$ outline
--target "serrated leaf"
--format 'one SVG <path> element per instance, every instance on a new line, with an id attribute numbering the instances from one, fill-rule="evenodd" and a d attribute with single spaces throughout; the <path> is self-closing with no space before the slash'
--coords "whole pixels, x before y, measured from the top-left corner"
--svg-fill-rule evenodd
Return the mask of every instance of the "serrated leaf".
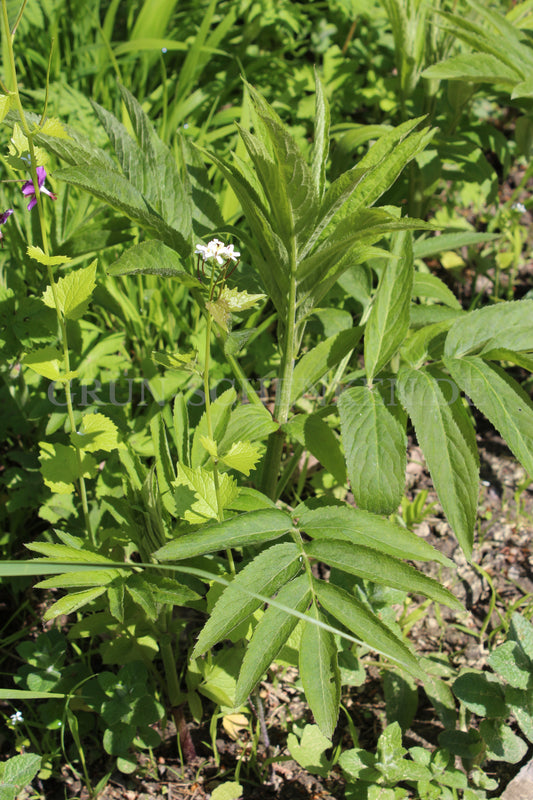
<path id="1" fill-rule="evenodd" d="M 393 258 L 385 265 L 365 330 L 364 349 L 365 367 L 367 378 L 370 384 L 375 376 L 398 350 L 409 329 L 409 314 L 414 274 L 411 233 L 403 231 L 393 237 L 391 251 Z"/>
<path id="2" fill-rule="evenodd" d="M 211 457 L 216 459 L 218 457 L 218 453 L 217 444 L 214 439 L 207 436 L 200 436 L 200 442 L 207 451 Z"/>
<path id="3" fill-rule="evenodd" d="M 439 385 L 439 381 L 445 381 L 455 394 L 452 400 L 457 401 L 457 394 L 454 382 L 439 373 L 435 376 L 428 371 L 403 368 L 399 372 L 397 386 L 401 400 L 413 422 L 419 443 L 425 456 L 434 485 L 447 517 L 467 558 L 471 557 L 476 514 L 479 476 L 477 461 L 470 442 L 466 439 L 454 413 L 453 406 L 446 398 Z"/>
<path id="4" fill-rule="evenodd" d="M 416 369 L 421 367 L 428 359 L 439 360 L 442 358 L 446 335 L 454 321 L 453 318 L 425 326 L 415 331 L 410 332 L 410 335 L 405 339 L 400 351 L 401 358 Z"/>
<path id="5" fill-rule="evenodd" d="M 235 698 L 235 707 L 245 703 L 248 696 L 281 650 L 299 622 L 299 618 L 270 605 L 257 624 L 245 654 L 237 683 Z M 306 574 L 295 578 L 282 587 L 276 596 L 276 600 L 281 604 L 301 612 L 305 612 L 311 597 L 311 589 Z"/>
<path id="6" fill-rule="evenodd" d="M 46 266 L 56 266 L 68 263 L 71 260 L 69 256 L 64 256 L 60 255 L 56 256 L 51 256 L 46 254 L 41 247 L 31 245 L 27 247 L 27 254 L 33 259 Z M 45 301 L 50 307 L 54 307 L 55 304 Z"/>
<path id="7" fill-rule="evenodd" d="M 15 95 L 10 93 L 0 95 L 0 122 L 3 122 L 6 116 L 9 112 L 12 106 L 15 99 Z"/>
<path id="8" fill-rule="evenodd" d="M 431 274 L 415 272 L 412 290 L 412 297 L 427 297 L 436 299 L 453 309 L 462 309 L 461 305 L 451 290 L 447 287 L 445 283 L 436 276 Z"/>
<path id="9" fill-rule="evenodd" d="M 522 690 L 509 686 L 505 686 L 505 698 L 508 710 L 514 715 L 522 731 L 529 741 L 533 742 L 533 698 L 530 690 Z"/>
<path id="10" fill-rule="evenodd" d="M 196 277 L 183 270 L 183 262 L 178 253 L 158 239 L 153 239 L 129 247 L 108 269 L 109 275 L 126 275 L 145 274 L 171 278 L 178 283 L 187 287 L 201 288 L 201 284 Z"/>
<path id="11" fill-rule="evenodd" d="M 74 491 L 74 481 L 78 481 L 80 477 L 89 478 L 93 477 L 97 470 L 97 464 L 94 458 L 88 454 L 78 456 L 78 452 L 74 447 L 63 445 L 59 443 L 54 444 L 47 442 L 39 443 L 40 449 L 39 458 L 41 462 L 41 472 L 45 484 L 57 494 L 67 494 Z"/>
<path id="12" fill-rule="evenodd" d="M 426 561 L 434 560 L 450 567 L 452 562 L 422 538 L 389 520 L 366 511 L 345 505 L 327 506 L 315 509 L 305 509 L 295 515 L 299 528 L 309 536 L 318 539 L 343 538 L 357 545 L 364 545 L 397 558 Z"/>
<path id="13" fill-rule="evenodd" d="M 68 319 L 79 319 L 87 310 L 89 301 L 96 284 L 96 274 L 97 262 L 95 259 L 88 267 L 70 272 L 59 279 L 56 283 L 55 295 L 58 301 L 60 312 Z M 50 285 L 43 294 L 43 300 L 47 306 L 55 308 L 54 296 Z"/>
<path id="14" fill-rule="evenodd" d="M 237 440 L 252 441 L 265 440 L 272 433 L 279 429 L 279 424 L 274 421 L 271 414 L 263 404 L 249 403 L 239 405 L 231 411 L 226 430 L 220 444 L 220 451 L 223 452 L 231 447 L 232 443 Z"/>
<path id="15" fill-rule="evenodd" d="M 262 605 L 262 601 L 250 596 L 249 590 L 265 595 L 269 595 L 275 592 L 297 574 L 301 570 L 300 551 L 293 542 L 275 545 L 264 551 L 238 573 L 233 580 L 226 588 L 215 605 L 207 622 L 201 632 L 192 654 L 192 658 L 198 657 L 228 635 L 236 627 Z"/>
<path id="16" fill-rule="evenodd" d="M 252 136 L 241 130 L 241 135 L 250 155 L 253 160 L 264 191 L 269 200 L 273 217 L 280 237 L 289 249 L 294 240 L 304 240 L 306 234 L 313 222 L 318 208 L 318 199 L 311 171 L 295 141 L 272 108 L 260 94 L 251 85 L 247 84 L 251 99 L 258 116 L 263 124 L 258 136 Z M 273 154 L 272 159 L 264 149 L 267 141 Z"/>
<path id="17" fill-rule="evenodd" d="M 318 599 L 321 605 L 356 637 L 373 649 L 391 660 L 400 664 L 414 674 L 419 674 L 420 668 L 417 659 L 408 646 L 399 638 L 371 611 L 360 601 L 343 589 L 331 583 L 315 580 L 314 587 Z"/>
<path id="18" fill-rule="evenodd" d="M 338 540 L 328 541 L 318 539 L 304 545 L 308 555 L 340 570 L 374 582 L 407 592 L 423 595 L 452 608 L 461 609 L 462 605 L 453 594 L 436 581 L 430 578 L 415 568 L 391 556 L 364 546 L 355 545 L 346 541 Z"/>
<path id="19" fill-rule="evenodd" d="M 68 139 L 72 138 L 68 133 L 60 120 L 55 117 L 49 117 L 44 122 L 39 131 L 41 134 L 57 138 Z"/>
<path id="20" fill-rule="evenodd" d="M 223 301 L 220 298 L 215 301 L 208 301 L 204 304 L 207 310 L 213 319 L 220 328 L 227 333 L 229 333 L 231 329 L 231 314 Z"/>
<path id="21" fill-rule="evenodd" d="M 157 603 L 182 606 L 188 605 L 187 603 L 200 599 L 200 595 L 184 584 L 179 583 L 177 579 L 158 574 L 151 574 L 149 579 L 151 591 L 154 599 Z"/>
<path id="22" fill-rule="evenodd" d="M 88 572 L 94 571 L 94 564 L 108 564 L 111 566 L 116 566 L 113 562 L 100 554 L 85 550 L 61 544 L 46 542 L 33 542 L 25 545 L 27 548 L 55 560 L 59 562 L 65 561 L 74 563 L 79 562 L 80 566 L 74 567 L 67 569 L 67 565 L 57 570 L 57 572 L 70 571 L 79 571 L 82 569 L 81 564 L 85 564 L 92 565 L 87 567 Z M 45 561 L 41 566 L 47 566 Z"/>
<path id="23" fill-rule="evenodd" d="M 254 470 L 256 465 L 260 458 L 260 453 L 258 447 L 247 441 L 239 441 L 234 443 L 224 455 L 220 456 L 220 460 L 232 469 L 235 469 L 249 477 L 250 470 Z"/>
<path id="24" fill-rule="evenodd" d="M 337 661 L 337 648 L 333 634 L 321 627 L 310 622 L 305 622 L 300 643 L 299 658 L 299 670 L 306 698 L 315 719 L 321 731 L 328 739 L 332 738 L 337 722 L 340 700 L 340 674 Z M 307 615 L 313 619 L 325 621 L 314 603 Z"/>
<path id="25" fill-rule="evenodd" d="M 176 474 L 170 453 L 167 437 L 165 424 L 162 415 L 152 418 L 150 422 L 150 429 L 154 451 L 157 475 L 157 480 L 159 492 L 164 506 L 173 516 L 178 516 L 177 511 L 177 506 L 174 494 L 174 490 L 176 478 Z"/>
<path id="26" fill-rule="evenodd" d="M 292 521 L 289 515 L 279 509 L 265 509 L 239 515 L 214 525 L 208 525 L 198 531 L 191 533 L 165 545 L 153 555 L 160 561 L 180 560 L 227 548 L 263 543 L 278 538 L 292 529 Z"/>
<path id="27" fill-rule="evenodd" d="M 344 485 L 346 481 L 346 472 L 344 460 L 338 440 L 329 425 L 317 414 L 299 414 L 290 421 L 287 425 L 283 426 L 285 431 L 315 456 L 320 463 L 335 479 L 340 485 Z"/>
<path id="28" fill-rule="evenodd" d="M 121 574 L 116 570 L 90 570 L 92 571 L 73 572 L 49 578 L 35 584 L 33 588 L 68 588 L 90 586 L 98 586 L 107 585 Z"/>
<path id="29" fill-rule="evenodd" d="M 348 330 L 343 330 L 321 342 L 300 358 L 294 370 L 291 391 L 291 404 L 308 391 L 312 392 L 316 390 L 316 383 L 331 369 L 337 366 L 359 342 L 363 332 L 363 327 L 355 327 Z"/>
<path id="30" fill-rule="evenodd" d="M 159 215 L 153 212 L 142 194 L 123 176 L 117 171 L 98 165 L 91 164 L 64 168 L 55 172 L 56 178 L 86 191 L 124 214 L 138 224 L 157 235 L 169 246 L 176 249 L 181 255 L 186 256 L 190 254 L 192 246 L 180 231 L 172 227 Z"/>
<path id="31" fill-rule="evenodd" d="M 511 450 L 529 475 L 533 475 L 533 403 L 521 386 L 496 365 L 486 363 L 483 359 L 476 357 L 466 357 L 458 359 L 444 359 L 445 364 L 461 388 L 479 409 L 491 422 L 501 434 Z"/>
<path id="32" fill-rule="evenodd" d="M 138 605 L 149 620 L 154 621 L 157 619 L 157 610 L 151 588 L 151 578 L 142 574 L 134 574 L 129 576 L 125 584 L 125 589 L 132 599 Z"/>
<path id="33" fill-rule="evenodd" d="M 201 467 L 194 469 L 178 463 L 177 468 L 177 476 L 175 484 L 188 486 L 195 494 L 197 498 L 189 510 L 184 513 L 184 518 L 192 523 L 203 522 L 207 519 L 217 519 L 219 511 L 213 473 L 208 471 Z M 236 482 L 228 473 L 221 473 L 219 477 L 219 496 L 223 508 L 227 507 L 238 494 L 238 487 Z"/>
<path id="34" fill-rule="evenodd" d="M 110 452 L 119 447 L 118 434 L 118 429 L 114 422 L 106 416 L 97 412 L 96 414 L 85 414 L 82 419 L 80 430 L 71 434 L 71 441 L 78 449 L 82 449 L 87 452 L 95 452 L 99 450 Z"/>
<path id="35" fill-rule="evenodd" d="M 420 132 L 413 133 L 414 128 L 422 122 L 423 116 L 403 123 L 396 128 L 383 134 L 375 143 L 357 165 L 339 177 L 326 191 L 319 213 L 319 222 L 315 232 L 311 238 L 305 254 L 312 249 L 317 238 L 324 232 L 329 232 L 328 226 L 333 225 L 339 220 L 362 208 L 369 208 L 391 186 L 407 163 L 428 144 L 433 134 L 426 129 Z"/>
<path id="36" fill-rule="evenodd" d="M 504 349 L 515 351 L 533 351 L 533 327 L 531 323 L 533 316 L 533 300 L 520 300 L 501 303 L 470 312 L 456 320 L 446 337 L 445 355 L 457 358 L 467 355 L 476 354 L 483 355 L 493 350 Z"/>
<path id="37" fill-rule="evenodd" d="M 211 403 L 211 421 L 213 438 L 218 442 L 222 442 L 232 411 L 232 407 L 236 397 L 235 389 L 231 388 L 222 393 L 215 401 Z M 209 456 L 201 443 L 201 437 L 209 434 L 206 414 L 204 412 L 199 422 L 195 427 L 191 452 L 191 467 L 197 467 L 201 466 L 208 461 Z"/>
<path id="38" fill-rule="evenodd" d="M 180 370 L 184 370 L 188 372 L 197 372 L 197 350 L 187 353 L 171 353 L 152 351 L 151 356 L 153 361 L 167 369 Z"/>
<path id="39" fill-rule="evenodd" d="M 486 82 L 507 84 L 513 86 L 522 81 L 523 77 L 519 71 L 502 62 L 500 58 L 489 53 L 481 53 L 477 52 L 453 56 L 441 62 L 432 65 L 425 69 L 422 74 L 424 78 L 458 80 L 482 83 Z"/>
<path id="40" fill-rule="evenodd" d="M 249 309 L 255 306 L 267 296 L 263 294 L 250 294 L 246 291 L 239 291 L 237 288 L 231 289 L 224 285 L 219 299 L 230 312 L 237 312 Z"/>
<path id="41" fill-rule="evenodd" d="M 329 150 L 330 111 L 328 102 L 325 93 L 324 87 L 315 68 L 315 127 L 311 171 L 315 186 L 318 199 L 322 200 L 325 188 L 326 178 L 326 167 Z"/>
<path id="42" fill-rule="evenodd" d="M 68 594 L 53 604 L 45 613 L 43 617 L 45 621 L 57 618 L 57 616 L 70 614 L 88 604 L 107 591 L 105 586 L 95 587 L 79 592 Z"/>
<path id="43" fill-rule="evenodd" d="M 65 375 L 64 368 L 63 353 L 51 345 L 33 351 L 24 355 L 23 360 L 23 364 L 29 367 L 38 374 L 52 381 L 58 381 L 63 379 Z"/>
<path id="44" fill-rule="evenodd" d="M 398 508 L 404 491 L 406 462 L 406 441 L 405 418 L 396 405 L 387 403 L 377 387 L 358 386 L 348 389 L 341 394 L 338 402 L 341 424 L 341 435 L 345 453 L 348 475 L 357 505 L 374 513 L 391 514 Z"/>

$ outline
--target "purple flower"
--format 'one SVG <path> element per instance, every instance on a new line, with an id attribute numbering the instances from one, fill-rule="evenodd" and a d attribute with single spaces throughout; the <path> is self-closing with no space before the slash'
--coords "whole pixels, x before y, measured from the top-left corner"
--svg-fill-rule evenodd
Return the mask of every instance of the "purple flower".
<path id="1" fill-rule="evenodd" d="M 30 197 L 30 201 L 27 207 L 30 212 L 37 202 L 36 197 L 36 192 L 32 179 L 23 184 L 22 189 L 23 194 Z M 47 189 L 44 185 L 46 177 L 46 172 L 44 167 L 41 166 L 36 169 L 38 181 L 38 186 L 40 193 L 43 193 L 55 200 L 57 199 L 55 195 Z"/>
<path id="2" fill-rule="evenodd" d="M 14 213 L 12 209 L 8 209 L 0 215 L 0 225 L 1 225 L 5 224 L 10 216 Z M 3 248 L 3 240 L 4 238 L 2 233 L 0 229 L 0 243 Z"/>

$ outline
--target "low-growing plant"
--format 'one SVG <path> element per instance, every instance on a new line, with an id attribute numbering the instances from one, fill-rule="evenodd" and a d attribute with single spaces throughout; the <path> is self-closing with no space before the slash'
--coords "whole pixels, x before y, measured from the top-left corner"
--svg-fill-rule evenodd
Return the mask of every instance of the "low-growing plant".
<path id="1" fill-rule="evenodd" d="M 449 288 L 435 276 L 415 272 L 415 259 L 431 251 L 431 223 L 403 215 L 399 206 L 377 205 L 405 168 L 424 153 L 436 134 L 417 117 L 381 133 L 359 162 L 329 182 L 330 110 L 320 78 L 316 75 L 314 140 L 309 155 L 260 92 L 245 82 L 249 123 L 238 125 L 239 151 L 232 159 L 178 137 L 173 151 L 155 131 L 141 104 L 126 87 L 120 87 L 124 120 L 94 103 L 93 110 L 110 140 L 111 155 L 59 120 L 27 112 L 22 104 L 6 0 L 2 0 L 4 44 L 9 57 L 9 81 L 0 106 L 11 133 L 7 164 L 26 180 L 22 187 L 33 222 L 13 224 L 11 207 L 0 217 L 8 242 L 12 232 L 29 275 L 40 271 L 31 305 L 35 326 L 6 340 L 5 350 L 39 398 L 60 408 L 40 430 L 40 473 L 49 493 L 42 516 L 55 527 L 25 546 L 38 558 L 0 564 L 1 575 L 48 575 L 36 587 L 53 593 L 43 621 L 76 613 L 67 637 L 79 647 L 96 636 L 99 673 L 92 679 L 85 668 L 57 673 L 65 642 L 55 631 L 19 647 L 26 664 L 17 674 L 23 693 L 68 695 L 66 715 L 88 785 L 77 714 L 97 713 L 105 750 L 125 773 L 135 769 L 135 749 L 155 747 L 161 736 L 152 726 L 172 715 L 185 759 L 196 754 L 185 720 L 185 707 L 200 722 L 204 697 L 215 704 L 214 722 L 242 708 L 276 658 L 298 667 L 303 690 L 316 723 L 288 744 L 311 769 L 326 771 L 335 760 L 321 757 L 337 726 L 342 683 L 361 681 L 360 647 L 396 664 L 383 683 L 390 713 L 397 714 L 365 774 L 340 764 L 368 785 L 368 798 L 384 787 L 400 798 L 395 782 L 410 781 L 422 797 L 453 797 L 455 771 L 446 753 L 404 752 L 399 725 L 408 726 L 409 703 L 402 709 L 397 697 L 414 697 L 419 678 L 455 736 L 455 713 L 446 687 L 426 661 L 420 662 L 394 607 L 412 593 L 460 611 L 461 604 L 449 589 L 410 562 L 452 563 L 442 553 L 392 518 L 404 495 L 408 419 L 412 422 L 442 508 L 467 559 L 472 556 L 479 482 L 479 459 L 472 413 L 461 393 L 498 429 L 528 474 L 533 474 L 533 403 L 499 363 L 531 367 L 533 300 L 520 300 L 465 312 Z M 76 236 L 59 236 L 50 207 L 88 200 L 112 209 L 109 219 L 127 219 L 135 243 L 115 258 L 76 267 L 89 258 L 90 246 L 75 247 Z M 149 406 L 87 401 L 87 381 L 96 377 L 91 355 L 117 374 L 130 364 L 155 395 Z M 206 163 L 228 184 L 240 209 L 230 225 L 224 220 Z M 254 347 L 268 328 L 275 340 L 266 377 L 253 370 Z M 94 319 L 123 324 L 129 347 L 114 333 L 99 331 Z M 442 234 L 448 249 L 476 240 L 450 230 Z M 300 466 L 304 451 L 320 464 L 319 482 Z M 67 165 L 53 171 L 55 194 L 45 184 L 51 156 Z M 404 507 L 408 526 L 425 515 L 417 503 Z M 339 285 L 348 296 L 345 309 L 334 307 Z M 146 304 L 154 316 L 150 326 L 136 307 Z M 311 320 L 319 319 L 326 333 L 318 339 Z M 262 391 L 267 377 L 273 396 L 266 403 Z M 3 300 L 21 310 L 11 289 Z M 347 481 L 357 506 L 345 503 Z"/>

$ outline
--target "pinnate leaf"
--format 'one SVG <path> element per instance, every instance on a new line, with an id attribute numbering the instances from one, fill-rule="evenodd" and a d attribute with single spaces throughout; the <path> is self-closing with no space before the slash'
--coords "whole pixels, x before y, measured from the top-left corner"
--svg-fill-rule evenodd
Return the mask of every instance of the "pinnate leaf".
<path id="1" fill-rule="evenodd" d="M 316 540 L 305 544 L 307 555 L 340 570 L 374 582 L 404 591 L 423 595 L 453 608 L 462 609 L 461 603 L 446 589 L 438 582 L 420 572 L 416 568 L 388 555 L 367 547 L 355 545 L 346 541 L 336 540 Z"/>
<path id="2" fill-rule="evenodd" d="M 269 606 L 255 628 L 253 635 L 244 657 L 237 684 L 235 699 L 236 707 L 245 702 L 248 696 L 283 647 L 298 623 L 299 618 L 275 606 Z M 311 589 L 307 575 L 302 575 L 295 578 L 281 588 L 275 598 L 278 603 L 301 612 L 305 612 L 311 597 Z"/>
<path id="3" fill-rule="evenodd" d="M 333 634 L 310 621 L 305 623 L 301 639 L 299 655 L 299 670 L 306 697 L 316 722 L 324 736 L 331 739 L 336 726 L 338 716 L 340 700 L 340 674 L 337 659 L 337 648 Z M 317 607 L 314 603 L 308 614 L 311 620 L 325 621 Z"/>
<path id="4" fill-rule="evenodd" d="M 220 523 L 205 526 L 200 530 L 182 537 L 165 545 L 153 555 L 160 561 L 180 560 L 227 548 L 262 543 L 278 538 L 291 530 L 293 526 L 290 516 L 286 513 L 278 509 L 271 508 L 254 511 L 233 517 Z"/>
<path id="5" fill-rule="evenodd" d="M 337 505 L 311 509 L 297 510 L 296 518 L 299 528 L 309 536 L 318 539 L 329 539 L 340 538 L 381 551 L 394 557 L 425 561 L 435 560 L 449 567 L 453 563 L 422 538 L 386 518 L 346 505 Z"/>
<path id="6" fill-rule="evenodd" d="M 411 232 L 403 231 L 393 237 L 391 251 L 393 258 L 385 265 L 372 307 L 365 331 L 364 349 L 365 367 L 368 380 L 371 384 L 374 377 L 398 350 L 409 329 L 410 307 L 414 273 Z"/>
<path id="7" fill-rule="evenodd" d="M 522 464 L 529 475 L 533 475 L 533 403 L 521 386 L 496 365 L 489 364 L 480 358 L 472 356 L 458 359 L 445 359 L 446 365 L 459 385 L 479 409 L 491 422 L 501 434 L 516 457 Z"/>
<path id="8" fill-rule="evenodd" d="M 514 351 L 533 351 L 533 300 L 522 300 L 501 303 L 473 311 L 457 319 L 446 336 L 445 355 L 457 358 L 466 355 L 482 355 L 494 350 L 503 349 Z"/>
<path id="9" fill-rule="evenodd" d="M 58 616 L 72 613 L 77 610 L 90 603 L 107 591 L 105 586 L 98 586 L 78 592 L 68 594 L 53 604 L 45 613 L 43 618 L 45 621 L 54 619 Z"/>
<path id="10" fill-rule="evenodd" d="M 293 542 L 275 545 L 264 551 L 242 570 L 237 575 L 224 591 L 215 605 L 209 619 L 200 634 L 192 655 L 193 658 L 198 657 L 228 635 L 238 625 L 262 605 L 262 601 L 250 595 L 250 591 L 269 596 L 292 578 L 301 570 L 300 551 Z"/>
<path id="11" fill-rule="evenodd" d="M 397 405 L 388 405 L 377 387 L 360 386 L 351 388 L 343 392 L 338 403 L 341 421 L 341 433 L 351 487 L 358 506 L 375 513 L 391 514 L 396 510 L 402 498 L 405 482 L 406 454 L 405 415 L 399 414 Z"/>
<path id="12" fill-rule="evenodd" d="M 439 374 L 434 375 L 427 370 L 416 370 L 402 367 L 398 376 L 398 388 L 401 400 L 413 422 L 419 443 L 425 456 L 434 485 L 447 517 L 467 558 L 471 556 L 478 495 L 478 464 L 470 442 L 456 420 L 462 409 L 454 413 L 453 403 L 457 401 L 456 385 L 450 379 Z M 440 382 L 456 394 L 451 404 L 440 387 Z"/>
<path id="13" fill-rule="evenodd" d="M 372 612 L 353 596 L 343 589 L 333 584 L 315 580 L 314 585 L 317 597 L 321 605 L 356 637 L 360 639 L 374 650 L 405 667 L 410 671 L 418 675 L 419 669 L 418 661 L 408 646 L 398 637 Z"/>

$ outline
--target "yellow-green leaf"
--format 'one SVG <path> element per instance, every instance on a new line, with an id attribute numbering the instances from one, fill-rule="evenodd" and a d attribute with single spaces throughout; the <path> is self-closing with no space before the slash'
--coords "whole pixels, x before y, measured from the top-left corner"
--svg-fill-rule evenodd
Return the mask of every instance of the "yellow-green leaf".
<path id="1" fill-rule="evenodd" d="M 213 474 L 200 466 L 195 469 L 189 468 L 178 462 L 176 485 L 187 485 L 195 494 L 197 499 L 184 514 L 184 518 L 193 523 L 202 522 L 208 519 L 218 519 L 218 507 Z M 226 507 L 238 496 L 238 487 L 236 481 L 227 474 L 220 474 L 219 479 L 219 495 L 222 507 Z"/>
<path id="2" fill-rule="evenodd" d="M 0 123 L 4 120 L 12 105 L 14 95 L 10 94 L 4 95 L 0 95 Z"/>
<path id="3" fill-rule="evenodd" d="M 91 452 L 102 450 L 109 452 L 119 447 L 118 435 L 118 431 L 114 422 L 103 414 L 96 413 L 84 415 L 79 431 L 72 433 L 70 438 L 76 448 Z"/>
<path id="4" fill-rule="evenodd" d="M 228 287 L 224 287 L 221 293 L 219 300 L 230 312 L 237 312 L 249 309 L 255 306 L 267 296 L 263 294 L 250 294 L 246 291 L 240 291 L 236 289 L 229 289 Z"/>
<path id="5" fill-rule="evenodd" d="M 95 599 L 106 591 L 105 585 L 88 589 L 78 592 L 66 595 L 51 606 L 45 613 L 43 618 L 45 621 L 53 619 L 60 615 L 72 613 Z"/>
<path id="6" fill-rule="evenodd" d="M 200 437 L 200 441 L 211 457 L 217 459 L 218 455 L 217 443 L 211 438 L 207 436 L 203 435 Z"/>
<path id="7" fill-rule="evenodd" d="M 196 363 L 197 359 L 197 351 L 193 351 L 188 353 L 168 353 L 156 351 L 152 351 L 152 360 L 156 363 L 168 369 L 179 369 L 189 371 L 191 372 L 198 371 Z"/>
<path id="8" fill-rule="evenodd" d="M 49 256 L 43 251 L 41 247 L 31 245 L 27 247 L 27 254 L 33 259 L 46 266 L 58 266 L 67 263 L 71 260 L 68 256 Z M 45 296 L 51 296 L 51 289 L 49 286 L 44 294 L 43 299 L 48 306 L 54 308 L 53 297 L 51 302 L 48 301 Z"/>
<path id="9" fill-rule="evenodd" d="M 96 473 L 97 465 L 93 457 L 87 454 L 81 454 L 81 463 L 75 447 L 59 444 L 54 444 L 47 442 L 40 442 L 40 451 L 41 471 L 45 483 L 52 491 L 58 494 L 68 494 L 74 491 L 74 481 L 82 477 L 90 478 Z"/>
<path id="10" fill-rule="evenodd" d="M 51 346 L 46 346 L 25 355 L 23 359 L 23 364 L 29 367 L 38 374 L 52 381 L 58 381 L 65 377 L 63 359 L 63 354 L 58 350 Z"/>
<path id="11" fill-rule="evenodd" d="M 66 131 L 63 125 L 59 119 L 55 117 L 51 117 L 46 119 L 39 132 L 48 136 L 65 139 L 73 139 Z"/>
<path id="12" fill-rule="evenodd" d="M 206 308 L 215 321 L 225 332 L 229 332 L 231 325 L 231 314 L 224 302 L 220 298 L 214 302 L 210 301 L 206 303 Z"/>
<path id="13" fill-rule="evenodd" d="M 240 441 L 233 444 L 227 453 L 221 456 L 221 460 L 228 466 L 239 471 L 248 476 L 251 470 L 255 469 L 256 464 L 260 458 L 259 448 L 251 443 L 244 441 Z"/>
<path id="14" fill-rule="evenodd" d="M 78 319 L 84 314 L 88 307 L 90 297 L 95 286 L 95 282 L 97 261 L 95 259 L 88 267 L 71 272 L 58 280 L 56 286 L 56 295 L 60 310 L 67 319 Z M 54 300 L 51 287 L 47 287 L 43 295 L 43 300 L 49 307 L 55 307 Z"/>

